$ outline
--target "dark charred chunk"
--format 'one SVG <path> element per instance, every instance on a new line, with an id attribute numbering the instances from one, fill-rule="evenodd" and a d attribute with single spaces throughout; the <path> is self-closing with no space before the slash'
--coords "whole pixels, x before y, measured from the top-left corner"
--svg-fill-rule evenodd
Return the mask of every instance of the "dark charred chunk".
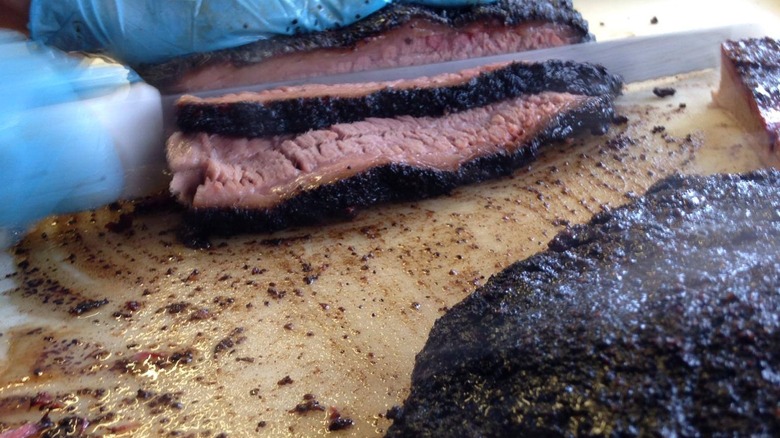
<path id="1" fill-rule="evenodd" d="M 239 327 L 232 330 L 229 335 L 221 340 L 215 345 L 214 350 L 214 357 L 216 358 L 223 352 L 232 350 L 236 346 L 242 343 L 246 340 L 246 336 L 243 335 L 245 329 Z"/>
<path id="2" fill-rule="evenodd" d="M 749 69 L 754 69 L 763 68 L 771 71 L 780 68 L 780 41 L 768 37 L 733 41 L 726 41 L 724 44 L 724 51 L 726 51 L 730 60 L 740 68 Z"/>
<path id="3" fill-rule="evenodd" d="M 500 0 L 494 4 L 452 8 L 438 8 L 398 3 L 390 5 L 376 13 L 344 28 L 291 36 L 281 36 L 248 44 L 240 47 L 180 57 L 161 64 L 136 65 L 136 70 L 150 84 L 164 88 L 172 84 L 188 71 L 210 65 L 228 64 L 239 67 L 259 63 L 278 56 L 328 49 L 353 49 L 360 43 L 388 31 L 403 26 L 416 18 L 457 28 L 476 22 L 496 20 L 508 27 L 531 21 L 542 21 L 566 25 L 579 32 L 581 42 L 591 41 L 593 37 L 588 31 L 588 24 L 573 7 L 571 0 Z"/>
<path id="4" fill-rule="evenodd" d="M 232 339 L 228 338 L 224 338 L 218 342 L 214 349 L 214 353 L 215 357 L 221 353 L 234 347 L 235 343 Z"/>
<path id="5" fill-rule="evenodd" d="M 486 72 L 452 85 L 408 88 L 389 87 L 358 97 L 342 97 L 335 95 L 281 99 L 263 103 L 247 101 L 228 103 L 214 103 L 210 101 L 186 102 L 178 106 L 177 126 L 184 132 L 198 131 L 248 138 L 302 132 L 325 128 L 340 123 L 349 123 L 370 118 L 391 118 L 404 115 L 416 117 L 437 117 L 478 107 L 523 95 L 550 91 L 592 96 L 609 95 L 618 96 L 623 86 L 620 78 L 608 73 L 602 66 L 553 60 L 542 63 L 514 63 L 500 69 Z"/>
<path id="6" fill-rule="evenodd" d="M 673 96 L 676 94 L 676 89 L 669 87 L 657 87 L 653 88 L 653 94 L 661 98 Z"/>
<path id="7" fill-rule="evenodd" d="M 733 64 L 736 71 L 743 82 L 746 89 L 750 90 L 751 96 L 760 110 L 768 112 L 780 108 L 780 40 L 768 38 L 748 39 L 737 41 L 728 41 L 723 44 L 722 50 L 726 58 Z M 780 135 L 780 123 L 774 123 L 775 136 Z"/>
<path id="8" fill-rule="evenodd" d="M 455 171 L 448 171 L 414 167 L 403 164 L 392 164 L 376 167 L 354 176 L 301 192 L 269 209 L 219 208 L 206 208 L 192 209 L 185 213 L 182 230 L 178 234 L 185 244 L 197 247 L 204 245 L 207 235 L 230 235 L 249 232 L 269 232 L 291 227 L 317 224 L 353 218 L 357 209 L 383 203 L 417 200 L 447 194 L 457 187 L 490 179 L 507 176 L 535 159 L 541 146 L 550 143 L 563 140 L 577 134 L 597 130 L 610 124 L 614 116 L 611 96 L 592 97 L 584 106 L 559 115 L 534 139 L 511 153 L 504 151 L 477 158 L 462 165 Z"/>
<path id="9" fill-rule="evenodd" d="M 165 311 L 169 314 L 177 314 L 182 312 L 191 306 L 189 305 L 191 304 L 184 302 L 176 302 L 178 303 L 173 303 L 168 305 L 165 307 Z"/>
<path id="10" fill-rule="evenodd" d="M 339 417 L 330 420 L 328 427 L 328 431 L 335 431 L 344 430 L 350 428 L 354 425 L 354 421 L 352 419 L 345 417 Z"/>
<path id="11" fill-rule="evenodd" d="M 135 216 L 134 213 L 122 213 L 116 221 L 107 223 L 105 226 L 108 231 L 115 233 L 121 233 L 130 230 L 132 227 Z"/>
<path id="12" fill-rule="evenodd" d="M 303 396 L 303 402 L 296 405 L 293 409 L 288 412 L 292 413 L 305 414 L 314 411 L 326 411 L 325 407 L 321 405 L 314 394 L 308 393 Z"/>
<path id="13" fill-rule="evenodd" d="M 86 429 L 89 425 L 89 421 L 84 418 L 74 416 L 70 416 L 60 420 L 55 423 L 46 418 L 39 423 L 42 429 L 39 436 L 42 438 L 55 438 L 78 437 L 83 436 Z M 45 424 L 46 426 L 41 426 Z"/>
<path id="14" fill-rule="evenodd" d="M 190 349 L 178 352 L 174 352 L 169 359 L 171 363 L 176 364 L 188 364 L 192 363 L 194 356 L 194 352 Z"/>
<path id="15" fill-rule="evenodd" d="M 79 303 L 75 306 L 68 310 L 71 315 L 81 315 L 85 313 L 96 309 L 105 305 L 109 303 L 109 299 L 103 299 L 101 300 L 86 300 Z"/>
<path id="16" fill-rule="evenodd" d="M 387 435 L 392 436 L 779 436 L 780 381 L 777 369 L 780 357 L 780 171 L 704 177 L 671 177 L 656 184 L 631 205 L 598 214 L 588 224 L 571 227 L 554 238 L 548 250 L 512 265 L 437 321 L 414 367 L 411 393 Z"/>

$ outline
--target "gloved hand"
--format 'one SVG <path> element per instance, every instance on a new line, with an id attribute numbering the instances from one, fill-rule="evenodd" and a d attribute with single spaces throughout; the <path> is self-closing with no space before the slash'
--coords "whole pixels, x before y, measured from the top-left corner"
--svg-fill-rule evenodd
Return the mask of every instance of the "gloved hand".
<path id="1" fill-rule="evenodd" d="M 8 246 L 38 220 L 50 214 L 63 213 L 93 208 L 118 199 L 123 192 L 125 176 L 122 150 L 112 137 L 117 124 L 101 122 L 108 117 L 127 118 L 122 113 L 107 116 L 100 107 L 126 98 L 133 86 L 128 84 L 132 78 L 129 70 L 116 64 L 90 67 L 85 67 L 76 60 L 56 51 L 25 40 L 20 34 L 0 30 L 0 148 L 0 174 L 3 178 L 0 194 L 0 249 Z M 152 116 L 162 119 L 159 112 Z"/>
<path id="2" fill-rule="evenodd" d="M 128 0 L 33 0 L 30 11 L 30 30 L 34 39 L 67 51 L 76 50 L 95 52 L 101 50 L 131 65 L 162 62 L 177 56 L 239 46 L 276 35 L 316 31 L 348 25 L 381 9 L 394 0 Z M 400 0 L 405 2 L 438 6 L 458 6 L 481 3 L 491 3 L 497 0 Z"/>

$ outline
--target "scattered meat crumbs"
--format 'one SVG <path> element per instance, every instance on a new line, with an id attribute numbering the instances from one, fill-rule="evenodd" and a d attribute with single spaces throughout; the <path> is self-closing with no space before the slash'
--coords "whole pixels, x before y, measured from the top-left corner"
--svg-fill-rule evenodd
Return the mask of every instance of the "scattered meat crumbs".
<path id="1" fill-rule="evenodd" d="M 277 384 L 280 386 L 288 385 L 294 383 L 293 379 L 288 375 L 278 381 Z"/>
<path id="2" fill-rule="evenodd" d="M 304 402 L 298 404 L 291 410 L 288 412 L 293 413 L 304 414 L 313 411 L 325 411 L 325 409 L 316 399 L 315 395 L 310 393 L 306 393 L 303 397 Z"/>
<path id="3" fill-rule="evenodd" d="M 676 92 L 676 89 L 671 87 L 657 87 L 653 88 L 653 94 L 654 94 L 658 97 L 662 98 L 672 96 L 674 96 Z"/>
<path id="4" fill-rule="evenodd" d="M 347 429 L 353 426 L 355 422 L 349 418 L 344 417 L 340 417 L 330 421 L 328 428 L 329 431 L 335 431 Z"/>
<path id="5" fill-rule="evenodd" d="M 81 302 L 75 306 L 68 310 L 71 315 L 80 315 L 103 306 L 109 303 L 109 299 L 104 299 L 102 300 L 86 300 Z"/>

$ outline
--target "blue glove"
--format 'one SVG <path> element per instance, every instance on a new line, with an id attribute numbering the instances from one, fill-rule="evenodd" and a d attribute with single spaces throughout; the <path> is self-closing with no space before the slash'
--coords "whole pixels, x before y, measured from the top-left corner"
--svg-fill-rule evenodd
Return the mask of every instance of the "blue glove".
<path id="1" fill-rule="evenodd" d="M 348 25 L 390 4 L 392 0 L 114 0 L 33 0 L 30 12 L 30 30 L 34 39 L 65 50 L 77 50 L 94 52 L 102 50 L 126 63 L 134 64 L 162 62 L 177 56 L 239 46 L 276 35 L 310 32 Z M 480 3 L 491 3 L 497 0 L 404 0 L 408 3 L 428 4 L 435 6 L 459 6 Z"/>
<path id="2" fill-rule="evenodd" d="M 115 200 L 122 191 L 123 175 L 121 163 L 111 138 L 85 106 L 79 104 L 82 99 L 112 90 L 119 85 L 128 83 L 128 70 L 119 67 L 89 68 L 80 67 L 78 62 L 59 53 L 24 40 L 22 36 L 12 32 L 0 31 L 0 141 L 0 173 L 3 177 L 3 184 L 0 190 L 0 247 L 6 247 L 38 220 L 50 214 L 87 209 Z"/>

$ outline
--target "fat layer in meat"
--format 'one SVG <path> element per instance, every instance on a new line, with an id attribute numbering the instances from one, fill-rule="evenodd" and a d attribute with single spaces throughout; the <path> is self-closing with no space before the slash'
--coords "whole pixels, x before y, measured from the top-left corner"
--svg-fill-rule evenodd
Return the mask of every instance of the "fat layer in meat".
<path id="1" fill-rule="evenodd" d="M 570 0 L 499 0 L 496 4 L 451 8 L 438 8 L 396 3 L 354 24 L 341 29 L 268 39 L 236 48 L 182 57 L 162 64 L 135 66 L 146 81 L 168 92 L 187 92 L 206 89 L 219 89 L 251 84 L 272 82 L 341 73 L 424 64 L 577 43 L 592 40 L 587 24 L 573 8 Z"/>

